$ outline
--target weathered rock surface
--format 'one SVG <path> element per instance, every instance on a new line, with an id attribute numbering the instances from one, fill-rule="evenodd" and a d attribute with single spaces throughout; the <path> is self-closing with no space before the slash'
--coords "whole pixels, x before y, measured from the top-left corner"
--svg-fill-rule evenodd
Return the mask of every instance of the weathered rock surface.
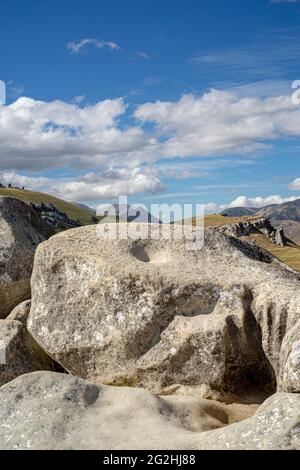
<path id="1" fill-rule="evenodd" d="M 260 406 L 256 414 L 251 418 L 232 425 L 222 429 L 213 431 L 200 435 L 199 444 L 199 449 L 208 450 L 293 450 L 300 450 L 300 394 L 276 393 Z"/>
<path id="2" fill-rule="evenodd" d="M 254 408 L 228 405 L 207 400 L 184 397 L 157 397 L 147 390 L 121 387 L 99 386 L 87 381 L 67 375 L 47 372 L 36 372 L 21 377 L 0 388 L 0 449 L 50 449 L 54 450 L 65 449 L 192 449 L 282 449 L 286 450 L 300 449 L 300 395 L 296 394 L 277 393 L 266 401 L 253 416 Z M 249 418 L 239 422 L 234 421 L 243 418 Z"/>
<path id="3" fill-rule="evenodd" d="M 43 241 L 54 233 L 49 227 L 28 205 L 14 198 L 6 197 L 0 197 L 0 318 L 5 318 L 15 306 L 30 297 L 30 278 L 33 264 L 34 252 L 39 243 Z"/>
<path id="4" fill-rule="evenodd" d="M 255 288 L 253 291 L 252 311 L 262 331 L 262 342 L 264 351 L 272 366 L 277 378 L 279 390 L 290 392 L 300 392 L 300 376 L 297 370 L 299 365 L 300 315 L 300 292 L 299 283 L 294 283 L 283 279 L 274 285 L 272 282 L 268 281 Z"/>
<path id="5" fill-rule="evenodd" d="M 49 354 L 71 373 L 98 383 L 144 386 L 158 393 L 175 384 L 198 385 L 205 384 L 219 391 L 239 393 L 256 390 L 274 392 L 276 387 L 274 371 L 279 376 L 278 364 L 283 337 L 299 318 L 300 292 L 298 275 L 285 267 L 264 250 L 211 230 L 207 231 L 203 249 L 196 251 L 186 251 L 186 240 L 105 240 L 97 235 L 97 227 L 91 226 L 73 230 L 57 235 L 39 246 L 35 260 L 32 281 L 32 306 L 28 321 L 29 331 Z"/>
<path id="6" fill-rule="evenodd" d="M 104 386 L 98 386 L 90 382 L 63 374 L 44 372 L 35 372 L 18 378 L 0 389 L 0 449 L 165 449 L 197 449 L 200 432 L 221 427 L 242 418 L 251 416 L 254 411 L 253 407 L 235 407 L 201 399 L 191 399 L 184 397 L 155 397 L 151 392 L 141 389 Z"/>
<path id="7" fill-rule="evenodd" d="M 0 386 L 10 381 L 23 374 L 38 370 L 53 370 L 52 361 L 28 333 L 25 326 L 20 321 L 14 320 L 0 320 Z"/>

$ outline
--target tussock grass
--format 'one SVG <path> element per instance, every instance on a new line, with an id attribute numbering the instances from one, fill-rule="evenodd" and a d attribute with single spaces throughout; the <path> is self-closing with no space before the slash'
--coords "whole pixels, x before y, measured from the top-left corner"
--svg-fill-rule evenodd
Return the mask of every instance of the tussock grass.
<path id="1" fill-rule="evenodd" d="M 270 242 L 267 237 L 262 234 L 252 234 L 252 235 L 242 238 L 251 241 L 251 240 L 255 241 L 257 245 L 265 249 L 278 258 L 280 261 L 297 270 L 300 271 L 300 246 L 295 243 L 289 240 L 287 246 L 281 247 Z"/>

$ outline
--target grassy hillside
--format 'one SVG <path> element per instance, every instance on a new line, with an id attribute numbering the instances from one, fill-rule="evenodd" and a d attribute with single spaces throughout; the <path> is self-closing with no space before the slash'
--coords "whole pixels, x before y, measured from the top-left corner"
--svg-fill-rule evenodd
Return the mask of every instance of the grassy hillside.
<path id="1" fill-rule="evenodd" d="M 11 188 L 0 188 L 0 196 L 6 196 L 13 197 L 19 199 L 24 202 L 28 203 L 32 202 L 36 204 L 43 202 L 44 204 L 51 203 L 59 210 L 67 214 L 70 219 L 76 220 L 78 219 L 82 225 L 88 225 L 93 224 L 92 218 L 93 214 L 86 210 L 71 203 L 62 200 L 53 196 L 43 193 Z"/>

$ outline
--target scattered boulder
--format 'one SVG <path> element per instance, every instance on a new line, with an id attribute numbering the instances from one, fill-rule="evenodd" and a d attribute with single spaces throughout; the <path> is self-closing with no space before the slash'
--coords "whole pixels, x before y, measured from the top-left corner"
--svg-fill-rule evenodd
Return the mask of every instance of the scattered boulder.
<path id="1" fill-rule="evenodd" d="M 7 320 L 15 320 L 19 321 L 25 325 L 26 327 L 27 323 L 27 320 L 30 312 L 31 304 L 31 300 L 26 300 L 14 308 L 7 318 Z"/>
<path id="2" fill-rule="evenodd" d="M 285 237 L 284 233 L 284 229 L 282 228 L 278 229 L 277 228 L 275 235 L 275 240 L 276 244 L 282 247 L 286 245 Z"/>
<path id="3" fill-rule="evenodd" d="M 99 386 L 87 381 L 67 375 L 48 372 L 35 372 L 21 377 L 0 388 L 0 449 L 38 449 L 43 450 L 76 449 L 197 449 L 200 433 L 204 431 L 218 428 L 242 418 L 251 416 L 256 408 L 227 405 L 205 400 L 182 397 L 156 397 L 147 390 L 121 387 Z"/>
<path id="4" fill-rule="evenodd" d="M 26 204 L 14 198 L 8 197 L 0 197 L 0 318 L 5 318 L 12 310 L 17 305 L 23 301 L 30 298 L 30 278 L 32 270 L 34 254 L 36 247 L 54 233 L 45 222 Z"/>
<path id="5" fill-rule="evenodd" d="M 277 393 L 271 397 L 261 405 L 255 415 L 251 418 L 229 426 L 223 429 L 208 432 L 200 435 L 198 449 L 205 450 L 300 450 L 300 394 Z"/>
<path id="6" fill-rule="evenodd" d="M 20 321 L 14 320 L 0 320 L 0 386 L 14 379 L 20 375 L 37 370 L 53 370 L 52 361 L 28 333 L 25 326 Z"/>
<path id="7" fill-rule="evenodd" d="M 39 246 L 36 256 L 32 279 L 32 305 L 28 321 L 29 331 L 48 353 L 69 372 L 98 383 L 147 387 L 156 393 L 161 393 L 172 385 L 206 385 L 222 392 L 245 393 L 250 390 L 272 393 L 276 390 L 276 376 L 280 372 L 274 361 L 279 357 L 283 337 L 292 321 L 291 316 L 299 317 L 300 293 L 298 275 L 260 248 L 211 230 L 206 231 L 204 248 L 192 252 L 186 249 L 186 240 L 143 239 L 137 240 L 108 240 L 100 237 L 97 227 L 89 226 L 59 234 Z M 265 327 L 266 285 L 271 292 L 277 292 L 270 310 L 283 317 L 288 305 L 290 305 L 286 330 Z M 286 284 L 295 294 L 293 306 L 289 293 L 283 289 Z"/>

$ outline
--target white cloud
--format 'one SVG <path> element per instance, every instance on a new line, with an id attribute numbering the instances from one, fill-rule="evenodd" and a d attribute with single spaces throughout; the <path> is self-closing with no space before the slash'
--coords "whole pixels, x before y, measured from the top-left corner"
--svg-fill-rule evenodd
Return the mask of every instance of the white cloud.
<path id="1" fill-rule="evenodd" d="M 71 54 L 86 53 L 87 51 L 87 46 L 93 45 L 96 49 L 99 49 L 120 50 L 120 47 L 115 42 L 95 39 L 93 38 L 86 38 L 76 42 L 70 42 L 67 44 L 67 48 L 70 52 Z"/>
<path id="2" fill-rule="evenodd" d="M 299 190 L 300 192 L 300 178 L 296 178 L 289 186 L 289 189 L 294 190 Z"/>
<path id="3" fill-rule="evenodd" d="M 272 195 L 264 197 L 259 196 L 255 197 L 249 197 L 242 195 L 236 198 L 230 202 L 226 204 L 222 204 L 212 203 L 204 204 L 205 210 L 208 213 L 212 213 L 220 212 L 224 210 L 229 208 L 242 207 L 247 207 L 260 208 L 268 205 L 279 204 L 292 201 L 299 199 L 299 197 L 295 196 L 287 197 L 283 197 L 279 195 Z"/>
<path id="4" fill-rule="evenodd" d="M 257 208 L 262 207 L 268 205 L 276 204 L 280 204 L 298 199 L 298 197 L 296 196 L 287 197 L 283 197 L 279 195 L 271 195 L 266 197 L 259 197 L 261 196 L 254 197 L 240 196 L 233 200 L 227 207 L 253 207 Z"/>

